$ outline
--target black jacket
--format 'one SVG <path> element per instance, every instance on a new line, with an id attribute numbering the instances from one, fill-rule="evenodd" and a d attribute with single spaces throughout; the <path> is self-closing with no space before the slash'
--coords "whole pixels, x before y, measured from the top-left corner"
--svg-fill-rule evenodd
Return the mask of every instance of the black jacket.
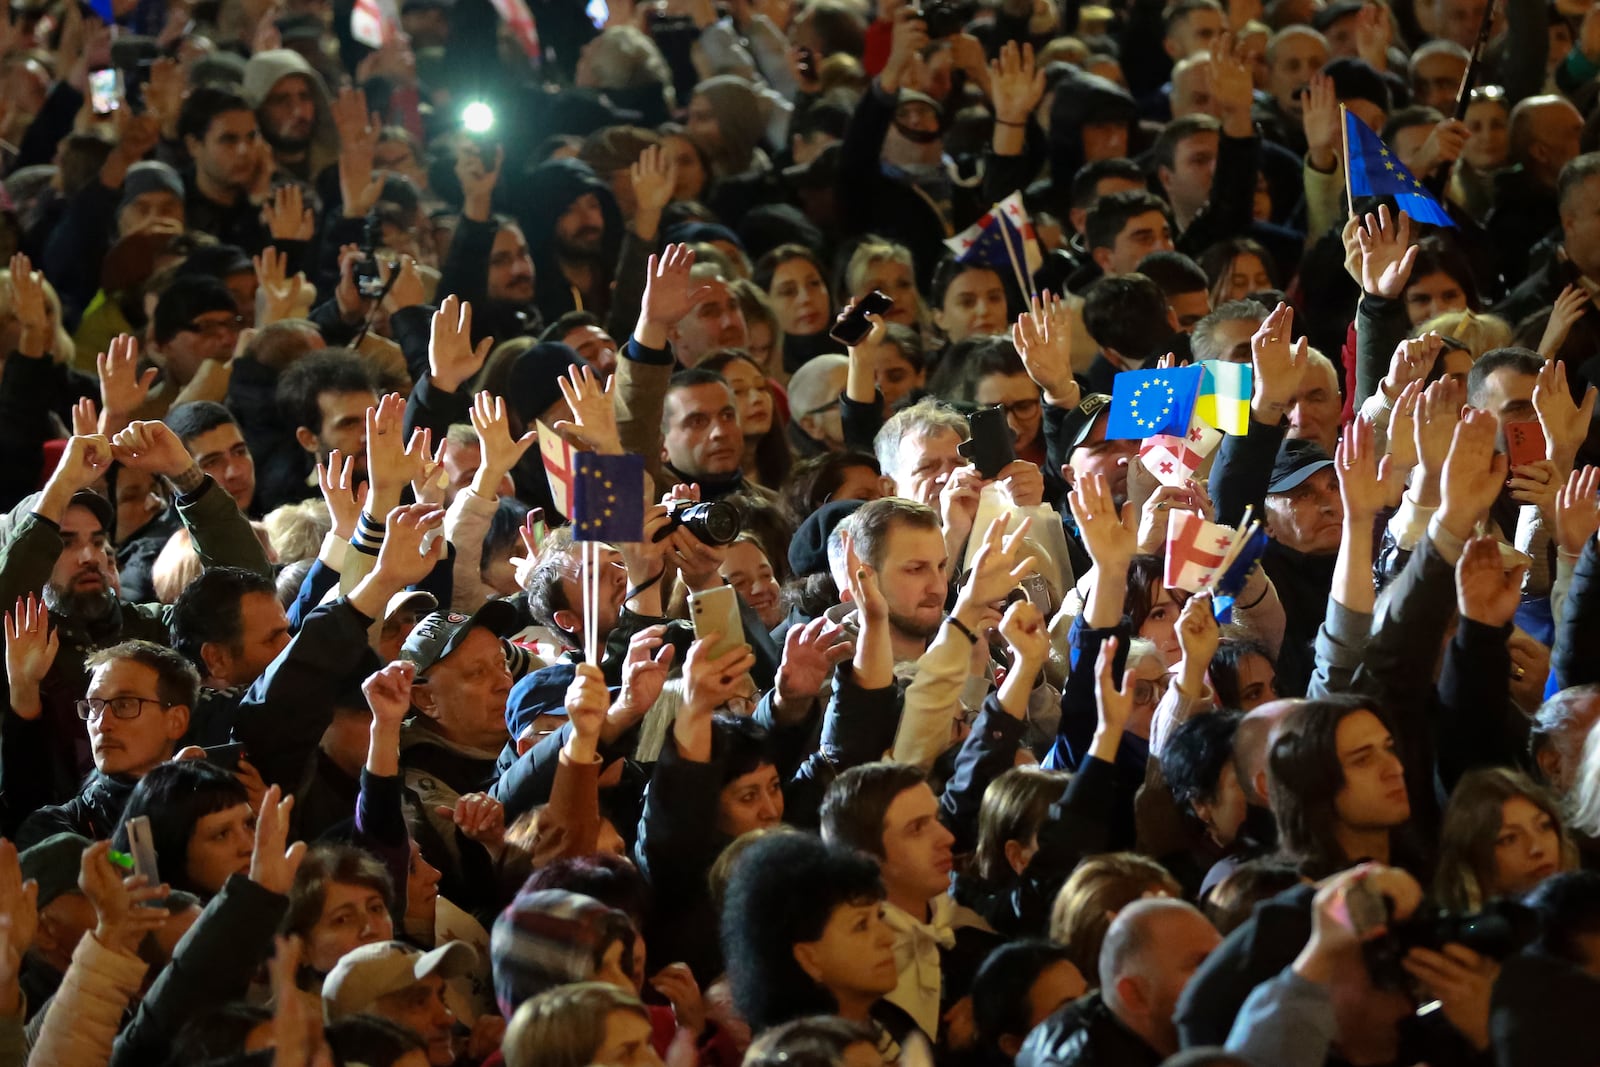
<path id="1" fill-rule="evenodd" d="M 1015 1058 L 1016 1067 L 1159 1067 L 1164 1058 L 1114 1017 L 1096 990 L 1059 1009 L 1031 1031 Z"/>
<path id="2" fill-rule="evenodd" d="M 93 841 L 110 839 L 137 781 L 108 776 L 96 771 L 91 773 L 81 792 L 62 805 L 43 807 L 35 811 L 23 821 L 15 836 L 15 842 L 19 850 L 24 850 L 58 833 L 67 832 L 79 834 Z"/>

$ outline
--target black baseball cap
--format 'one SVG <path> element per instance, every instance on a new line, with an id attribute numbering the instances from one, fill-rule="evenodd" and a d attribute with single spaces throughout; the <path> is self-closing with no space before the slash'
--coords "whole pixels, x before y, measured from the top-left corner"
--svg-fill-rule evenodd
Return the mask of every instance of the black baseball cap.
<path id="1" fill-rule="evenodd" d="M 429 614 L 410 631 L 400 650 L 400 659 L 415 665 L 419 674 L 425 672 L 456 649 L 474 627 L 484 627 L 499 638 L 511 637 L 520 628 L 520 616 L 515 605 L 505 599 L 491 599 L 470 615 L 452 611 L 436 611 Z"/>
<path id="2" fill-rule="evenodd" d="M 99 521 L 107 538 L 115 538 L 116 519 L 114 508 L 107 498 L 93 491 L 85 489 L 75 492 L 68 502 L 68 507 L 82 507 L 94 514 Z"/>
<path id="3" fill-rule="evenodd" d="M 1067 414 L 1063 423 L 1062 437 L 1066 444 L 1067 453 L 1084 444 L 1090 434 L 1097 419 L 1111 404 L 1112 398 L 1109 394 L 1091 393 L 1083 398 L 1077 408 Z"/>
<path id="4" fill-rule="evenodd" d="M 1283 493 L 1291 491 L 1317 472 L 1333 466 L 1333 461 L 1326 451 L 1313 441 L 1297 439 L 1283 441 L 1276 457 L 1268 487 L 1268 493 Z"/>

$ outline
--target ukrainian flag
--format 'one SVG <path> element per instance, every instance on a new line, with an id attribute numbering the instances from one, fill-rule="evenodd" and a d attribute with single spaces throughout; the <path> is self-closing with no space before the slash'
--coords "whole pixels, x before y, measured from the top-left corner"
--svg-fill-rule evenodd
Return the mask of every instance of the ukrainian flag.
<path id="1" fill-rule="evenodd" d="M 1194 411 L 1200 419 L 1216 429 L 1232 435 L 1245 435 L 1248 431 L 1251 398 L 1253 386 L 1252 369 L 1249 365 L 1220 360 L 1201 361 L 1202 376 L 1201 385 Z"/>

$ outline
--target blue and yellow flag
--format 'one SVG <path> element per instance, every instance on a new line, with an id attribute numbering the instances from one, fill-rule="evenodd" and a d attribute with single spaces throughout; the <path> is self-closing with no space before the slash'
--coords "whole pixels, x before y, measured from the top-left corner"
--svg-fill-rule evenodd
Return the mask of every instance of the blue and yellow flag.
<path id="1" fill-rule="evenodd" d="M 1350 193 L 1353 199 L 1365 196 L 1393 196 L 1397 206 L 1416 221 L 1435 225 L 1452 227 L 1456 225 L 1447 212 L 1398 158 L 1368 126 L 1346 110 L 1343 115 L 1346 127 L 1348 154 L 1347 164 Z"/>

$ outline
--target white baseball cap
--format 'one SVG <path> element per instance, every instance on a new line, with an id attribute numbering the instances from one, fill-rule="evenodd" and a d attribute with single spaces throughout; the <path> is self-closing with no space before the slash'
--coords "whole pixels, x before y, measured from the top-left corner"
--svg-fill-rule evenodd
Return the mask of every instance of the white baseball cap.
<path id="1" fill-rule="evenodd" d="M 322 996 L 325 1016 L 331 1021 L 362 1012 L 383 996 L 404 990 L 422 979 L 436 975 L 446 980 L 468 974 L 477 966 L 477 952 L 469 943 L 457 940 L 446 942 L 428 953 L 403 942 L 390 940 L 361 946 L 342 956 L 324 982 Z"/>

